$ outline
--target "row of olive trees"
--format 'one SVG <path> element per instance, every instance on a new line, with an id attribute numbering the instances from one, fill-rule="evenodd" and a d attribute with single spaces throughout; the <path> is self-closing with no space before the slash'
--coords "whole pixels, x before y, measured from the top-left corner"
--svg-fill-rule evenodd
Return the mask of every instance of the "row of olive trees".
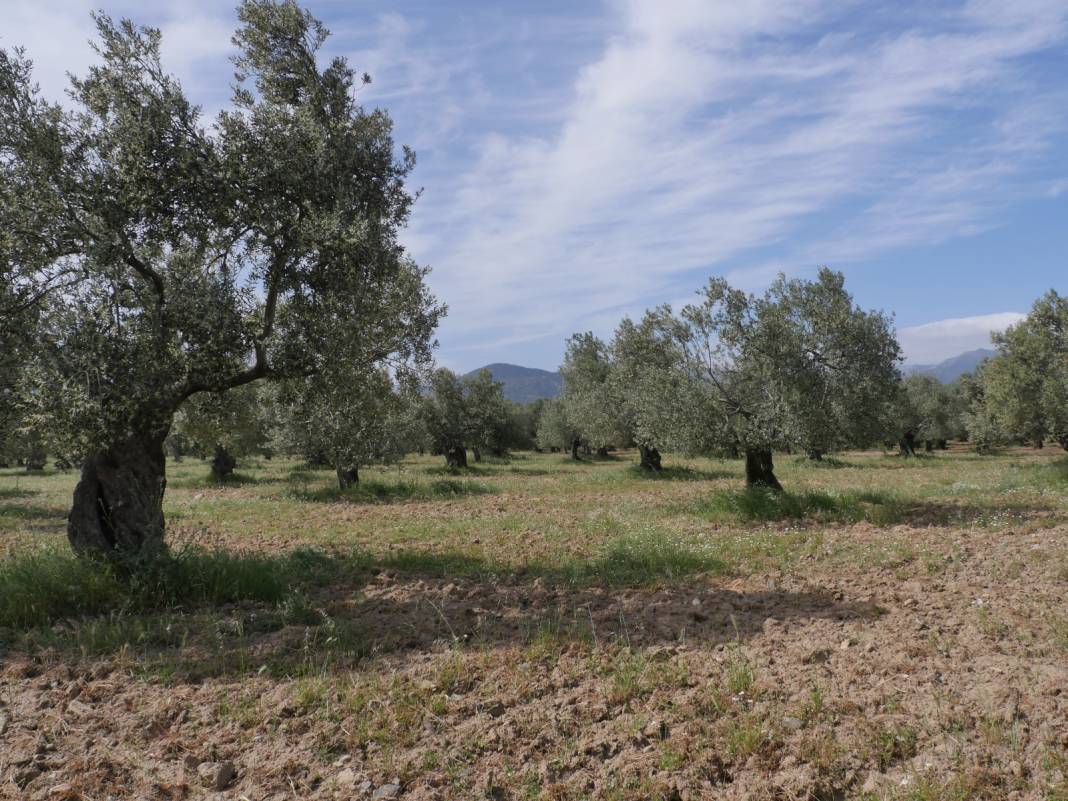
<path id="1" fill-rule="evenodd" d="M 779 279 L 761 296 L 748 295 L 714 278 L 699 295 L 699 301 L 677 312 L 664 305 L 648 312 L 638 323 L 625 319 L 607 344 L 591 334 L 578 334 L 569 339 L 563 368 L 565 393 L 542 416 L 537 438 L 543 446 L 567 447 L 576 458 L 583 442 L 595 448 L 632 443 L 638 446 L 643 469 L 660 470 L 662 449 L 691 453 L 744 455 L 747 485 L 781 489 L 773 467 L 774 450 L 804 451 L 816 456 L 835 449 L 875 441 L 883 432 L 887 399 L 894 397 L 899 385 L 899 348 L 889 320 L 883 313 L 859 309 L 845 290 L 843 275 L 823 268 L 814 281 Z"/>

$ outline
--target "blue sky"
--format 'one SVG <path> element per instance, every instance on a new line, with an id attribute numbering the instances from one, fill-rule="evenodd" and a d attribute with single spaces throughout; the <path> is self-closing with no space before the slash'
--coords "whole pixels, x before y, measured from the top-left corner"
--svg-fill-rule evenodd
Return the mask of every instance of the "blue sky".
<path id="1" fill-rule="evenodd" d="M 433 268 L 431 284 L 451 310 L 439 333 L 439 362 L 462 371 L 498 360 L 554 369 L 568 334 L 583 329 L 609 335 L 620 318 L 661 302 L 684 303 L 714 273 L 757 292 L 779 272 L 808 276 L 822 263 L 843 271 L 859 304 L 894 312 L 905 353 L 915 362 L 934 361 L 986 343 L 988 331 L 1010 323 L 1050 286 L 1068 292 L 1068 8 L 1066 0 L 887 3 L 804 0 L 607 0 L 603 2 L 367 2 L 312 0 L 307 5 L 334 33 L 327 48 L 374 77 L 362 100 L 391 110 L 398 141 L 414 146 L 420 160 L 412 183 L 424 189 L 405 239 L 415 258 Z M 60 97 L 66 69 L 79 73 L 91 60 L 89 10 L 95 6 L 163 29 L 165 61 L 209 115 L 227 103 L 234 4 L 201 0 L 169 3 L 43 0 L 31 4 L 1 0 L 0 46 L 26 45 L 45 93 Z"/>

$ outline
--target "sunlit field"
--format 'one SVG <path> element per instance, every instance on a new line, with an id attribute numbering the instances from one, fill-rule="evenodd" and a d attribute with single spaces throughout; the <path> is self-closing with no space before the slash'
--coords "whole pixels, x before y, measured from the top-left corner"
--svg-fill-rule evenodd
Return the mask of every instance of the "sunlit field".
<path id="1" fill-rule="evenodd" d="M 65 543 L 65 520 L 76 473 L 0 470 L 0 745 L 0 795 L 15 798 L 196 798 L 211 793 L 212 780 L 197 764 L 232 762 L 237 773 L 224 798 L 409 798 L 636 799 L 758 798 L 879 799 L 1068 799 L 1068 462 L 1060 449 L 1017 449 L 986 457 L 956 448 L 911 459 L 871 451 L 816 461 L 778 453 L 776 468 L 787 494 L 745 493 L 742 462 L 666 456 L 661 475 L 640 473 L 632 451 L 572 463 L 562 454 L 519 453 L 449 472 L 440 457 L 411 457 L 394 467 L 365 469 L 359 487 L 339 492 L 332 472 L 284 459 L 242 463 L 232 481 L 214 484 L 203 461 L 170 462 L 165 503 L 173 564 L 133 579 L 76 560 Z"/>

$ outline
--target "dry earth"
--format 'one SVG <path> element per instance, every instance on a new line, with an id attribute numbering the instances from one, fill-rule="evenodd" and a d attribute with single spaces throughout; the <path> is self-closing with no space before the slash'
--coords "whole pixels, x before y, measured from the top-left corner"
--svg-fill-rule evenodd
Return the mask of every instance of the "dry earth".
<path id="1" fill-rule="evenodd" d="M 696 460 L 665 481 L 644 480 L 625 460 L 567 466 L 555 455 L 533 455 L 480 468 L 466 494 L 380 503 L 330 498 L 327 475 L 275 464 L 248 471 L 261 479 L 216 489 L 203 485 L 201 464 L 179 465 L 168 500 L 173 542 L 279 553 L 308 543 L 334 554 L 360 549 L 362 562 L 298 598 L 299 615 L 251 603 L 142 618 L 60 621 L 46 630 L 10 633 L 0 667 L 0 797 L 39 799 L 705 799 L 1068 799 L 1068 484 L 1059 454 L 1021 451 L 983 459 L 959 451 L 907 463 L 877 454 L 854 454 L 825 470 L 780 456 L 783 481 L 794 493 L 823 493 L 798 517 L 773 519 L 738 504 L 739 465 Z M 69 473 L 25 478 L 5 470 L 0 481 L 0 540 L 12 551 L 59 538 Z M 427 458 L 381 474 L 382 482 L 446 483 Z M 884 493 L 862 497 L 847 512 L 841 499 L 857 492 Z"/>

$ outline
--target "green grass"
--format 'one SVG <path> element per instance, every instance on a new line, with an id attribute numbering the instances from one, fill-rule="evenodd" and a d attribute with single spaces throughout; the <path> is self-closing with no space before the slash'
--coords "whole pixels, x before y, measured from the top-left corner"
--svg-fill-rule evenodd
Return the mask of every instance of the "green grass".
<path id="1" fill-rule="evenodd" d="M 823 522 L 854 522 L 866 521 L 881 525 L 890 525 L 901 521 L 905 514 L 904 505 L 894 494 L 878 491 L 848 491 L 836 493 L 821 491 L 777 492 L 757 488 L 743 491 L 723 490 L 697 503 L 694 508 L 697 514 L 709 520 L 776 521 L 808 519 Z"/>
<path id="2" fill-rule="evenodd" d="M 156 611 L 164 609 L 189 609 L 218 606 L 245 600 L 272 603 L 282 602 L 297 585 L 307 582 L 311 575 L 321 578 L 337 571 L 332 559 L 304 549 L 282 557 L 241 555 L 221 551 L 187 550 L 170 557 L 156 559 L 128 572 L 108 563 L 79 558 L 62 548 L 46 547 L 18 553 L 0 561 L 0 628 L 20 630 L 47 625 L 60 619 Z"/>
<path id="3" fill-rule="evenodd" d="M 428 482 L 402 481 L 391 482 L 383 481 L 364 481 L 345 489 L 334 486 L 318 488 L 314 490 L 296 489 L 292 491 L 293 498 L 303 501 L 362 503 L 390 503 L 421 500 L 439 500 L 474 495 L 494 494 L 497 490 L 494 486 L 479 481 L 442 479 Z"/>

